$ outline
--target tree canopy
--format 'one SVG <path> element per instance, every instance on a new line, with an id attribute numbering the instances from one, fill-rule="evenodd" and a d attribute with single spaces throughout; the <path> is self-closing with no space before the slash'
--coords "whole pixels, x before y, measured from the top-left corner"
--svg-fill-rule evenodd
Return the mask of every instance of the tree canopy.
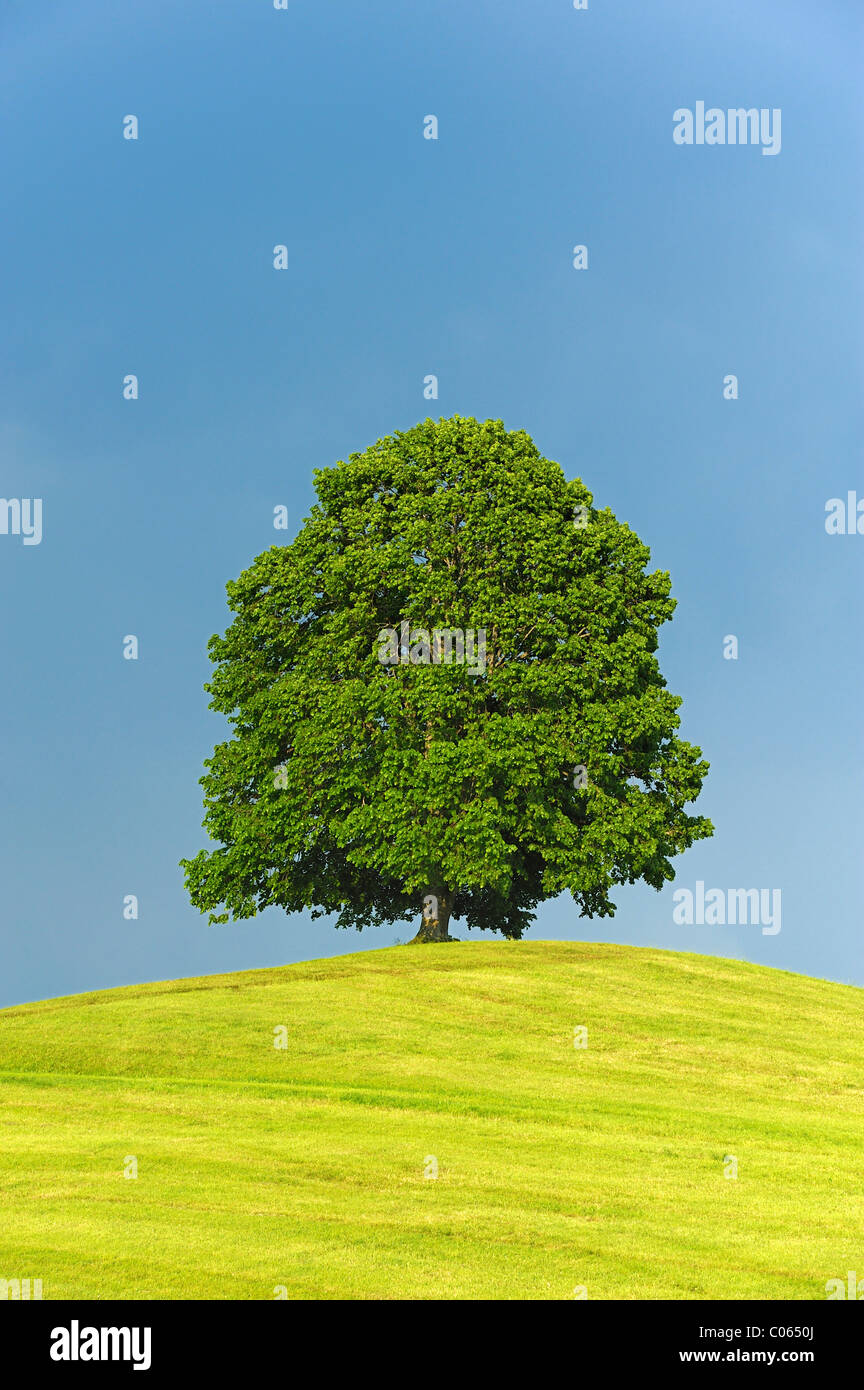
<path id="1" fill-rule="evenodd" d="M 244 919 L 269 906 L 336 915 L 336 926 L 359 928 L 421 916 L 419 939 L 446 940 L 451 918 L 518 939 L 540 902 L 569 890 L 583 915 L 611 915 L 613 886 L 643 880 L 658 890 L 674 876 L 670 859 L 713 831 L 709 821 L 684 810 L 699 793 L 708 766 L 699 749 L 678 738 L 680 699 L 668 691 L 656 658 L 658 628 L 674 614 L 669 574 L 647 569 L 651 553 L 630 528 L 594 503 L 585 485 L 542 456 L 526 432 L 506 430 L 502 422 L 456 417 L 418 424 L 315 474 L 317 501 L 292 544 L 271 546 L 227 590 L 233 620 L 225 635 L 211 638 L 211 707 L 229 717 L 232 732 L 205 763 L 205 826 L 215 845 L 182 863 L 191 900 L 215 922 Z"/>

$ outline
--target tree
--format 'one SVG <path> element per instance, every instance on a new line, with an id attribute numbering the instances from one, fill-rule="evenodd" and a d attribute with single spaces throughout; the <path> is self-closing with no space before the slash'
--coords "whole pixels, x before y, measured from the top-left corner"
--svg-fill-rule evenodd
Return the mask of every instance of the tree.
<path id="1" fill-rule="evenodd" d="M 713 831 L 710 822 L 683 809 L 698 796 L 707 767 L 699 749 L 677 738 L 679 698 L 668 692 L 655 656 L 658 629 L 674 612 L 668 573 L 646 571 L 650 550 L 608 510 L 596 510 L 586 487 L 541 455 L 525 431 L 507 432 L 501 422 L 456 418 L 418 423 L 315 475 L 318 502 L 291 545 L 270 547 L 227 590 L 233 621 L 224 637 L 212 637 L 211 707 L 229 717 L 234 733 L 205 764 L 205 827 L 217 845 L 182 863 L 191 900 L 216 923 L 247 918 L 270 905 L 337 916 L 336 926 L 359 928 L 421 916 L 417 940 L 448 940 L 451 917 L 519 939 L 539 902 L 569 890 L 584 915 L 613 915 L 613 885 L 643 880 L 658 890 L 673 876 L 670 858 Z"/>

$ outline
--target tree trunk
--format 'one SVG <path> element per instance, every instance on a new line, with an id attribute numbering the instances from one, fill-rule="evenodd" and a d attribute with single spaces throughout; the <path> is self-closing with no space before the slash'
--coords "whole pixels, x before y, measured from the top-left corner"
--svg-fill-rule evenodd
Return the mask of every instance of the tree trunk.
<path id="1" fill-rule="evenodd" d="M 459 939 L 449 935 L 448 927 L 453 903 L 453 894 L 446 889 L 430 890 L 424 898 L 420 928 L 410 944 L 420 944 L 438 942 L 454 941 Z"/>

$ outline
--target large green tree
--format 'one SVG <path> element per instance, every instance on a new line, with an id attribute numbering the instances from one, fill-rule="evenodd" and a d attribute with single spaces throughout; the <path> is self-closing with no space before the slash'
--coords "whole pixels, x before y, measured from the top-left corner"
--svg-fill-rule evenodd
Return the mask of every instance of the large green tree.
<path id="1" fill-rule="evenodd" d="M 206 828 L 216 845 L 183 862 L 190 899 L 215 922 L 246 918 L 269 905 L 337 916 L 336 926 L 360 928 L 420 915 L 418 940 L 448 940 L 450 917 L 518 939 L 540 901 L 569 890 L 584 915 L 611 915 L 613 885 L 643 880 L 659 890 L 673 875 L 670 858 L 713 831 L 709 821 L 684 811 L 698 794 L 707 768 L 699 749 L 677 738 L 679 698 L 668 692 L 656 661 L 657 630 L 674 612 L 668 573 L 647 571 L 649 549 L 607 509 L 597 511 L 585 486 L 542 457 L 525 431 L 507 432 L 501 422 L 456 418 L 424 422 L 314 475 L 319 500 L 292 544 L 269 548 L 227 589 L 233 621 L 224 637 L 212 637 L 211 707 L 229 717 L 233 732 L 205 764 Z"/>

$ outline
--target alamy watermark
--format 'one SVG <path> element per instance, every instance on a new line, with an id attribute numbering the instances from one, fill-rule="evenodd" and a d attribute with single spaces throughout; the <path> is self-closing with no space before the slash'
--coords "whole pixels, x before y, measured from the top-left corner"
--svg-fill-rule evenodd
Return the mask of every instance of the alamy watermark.
<path id="1" fill-rule="evenodd" d="M 826 533 L 830 535 L 849 535 L 864 534 L 864 498 L 859 500 L 856 492 L 849 490 L 845 498 L 832 498 L 827 500 L 825 504 L 826 515 L 824 524 Z"/>
<path id="2" fill-rule="evenodd" d="M 151 1363 L 151 1328 L 127 1327 L 81 1326 L 77 1319 L 73 1319 L 69 1327 L 57 1326 L 51 1332 L 50 1358 L 55 1361 L 92 1361 L 131 1362 L 134 1371 L 150 1369 Z"/>
<path id="3" fill-rule="evenodd" d="M 696 101 L 695 111 L 688 108 L 679 108 L 673 114 L 673 139 L 677 145 L 761 145 L 763 155 L 775 155 L 781 153 L 781 108 L 738 108 L 732 109 L 710 108 L 706 110 L 704 101 Z"/>
<path id="4" fill-rule="evenodd" d="M 486 671 L 486 629 L 435 629 L 413 628 L 408 621 L 401 621 L 399 628 L 381 628 L 377 638 L 379 663 L 386 665 L 464 664 L 471 675 L 482 676 Z"/>
<path id="5" fill-rule="evenodd" d="M 43 1282 L 41 1278 L 32 1278 L 16 1279 L 0 1279 L 0 1301 L 20 1301 L 43 1300 Z"/>
<path id="6" fill-rule="evenodd" d="M 0 498 L 0 535 L 21 535 L 24 545 L 40 545 L 42 538 L 42 498 L 36 498 Z"/>
<path id="7" fill-rule="evenodd" d="M 781 929 L 782 894 L 779 888 L 724 889 L 714 888 L 706 892 L 704 881 L 696 881 L 695 893 L 683 887 L 673 893 L 673 922 L 679 925 L 761 925 L 762 935 L 777 935 Z"/>
<path id="8" fill-rule="evenodd" d="M 847 1278 L 845 1282 L 838 1278 L 828 1280 L 825 1286 L 827 1300 L 845 1300 L 864 1301 L 864 1279 L 858 1280 L 856 1271 L 847 1271 Z"/>

